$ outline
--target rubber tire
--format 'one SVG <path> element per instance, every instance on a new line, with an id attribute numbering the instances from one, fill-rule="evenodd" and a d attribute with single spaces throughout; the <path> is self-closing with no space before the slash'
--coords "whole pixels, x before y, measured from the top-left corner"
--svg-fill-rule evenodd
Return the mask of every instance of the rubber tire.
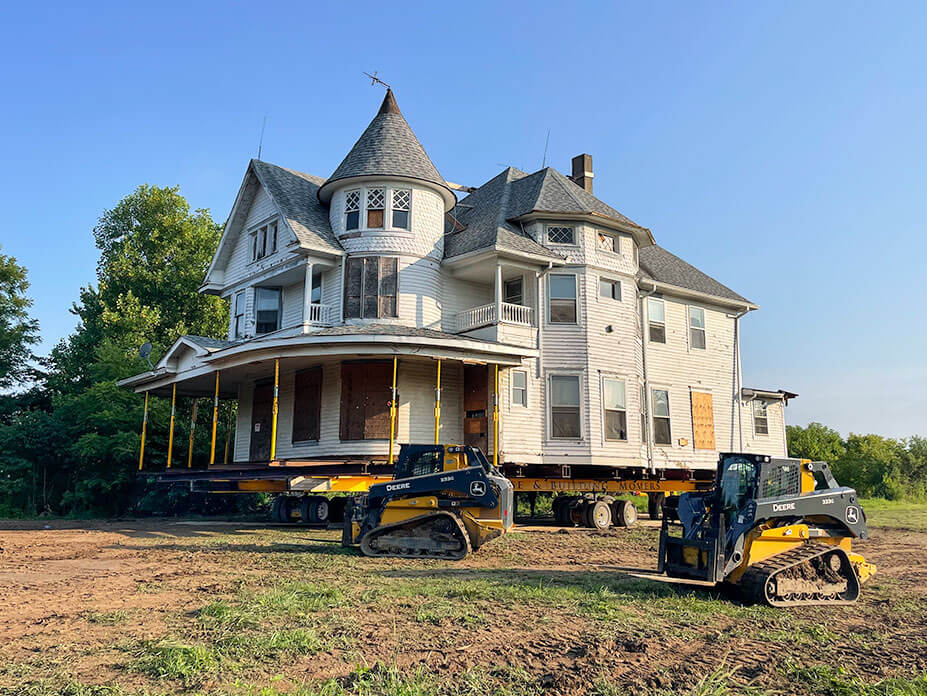
<path id="1" fill-rule="evenodd" d="M 279 495 L 274 497 L 270 512 L 271 521 L 275 523 L 282 523 L 281 506 L 282 508 L 284 496 Z"/>
<path id="2" fill-rule="evenodd" d="M 302 496 L 300 499 L 300 522 L 303 524 L 308 524 L 310 521 L 310 508 L 311 498 L 308 496 Z"/>
<path id="3" fill-rule="evenodd" d="M 652 520 L 660 520 L 663 516 L 663 505 L 665 498 L 665 493 L 648 493 L 648 517 Z"/>
<path id="4" fill-rule="evenodd" d="M 564 499 L 564 497 L 558 495 L 553 498 L 551 504 L 554 520 L 558 524 L 562 524 L 563 520 L 562 514 Z"/>
<path id="5" fill-rule="evenodd" d="M 611 527 L 613 514 L 612 509 L 605 500 L 600 500 L 586 506 L 585 517 L 587 527 L 602 531 Z"/>
<path id="6" fill-rule="evenodd" d="M 625 500 L 619 500 L 615 502 L 614 511 L 614 518 L 616 526 L 625 527 L 633 526 L 637 522 L 638 514 L 637 509 L 631 501 Z"/>
<path id="7" fill-rule="evenodd" d="M 586 519 L 585 517 L 588 501 L 582 498 L 578 498 L 571 503 L 568 508 L 567 523 L 572 526 L 586 526 Z"/>

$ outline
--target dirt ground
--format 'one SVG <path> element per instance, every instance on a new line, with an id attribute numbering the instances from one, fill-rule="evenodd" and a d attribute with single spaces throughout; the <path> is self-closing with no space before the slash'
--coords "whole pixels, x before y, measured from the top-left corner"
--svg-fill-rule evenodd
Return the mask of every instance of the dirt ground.
<path id="1" fill-rule="evenodd" d="M 855 547 L 879 568 L 856 606 L 779 610 L 743 605 L 713 591 L 679 586 L 635 575 L 655 566 L 657 531 L 653 525 L 602 533 L 523 526 L 462 562 L 367 559 L 339 547 L 337 531 L 237 523 L 124 520 L 112 522 L 0 522 L 0 694 L 187 693 L 526 693 L 870 693 L 923 693 L 927 686 L 927 532 L 874 528 L 871 539 Z"/>

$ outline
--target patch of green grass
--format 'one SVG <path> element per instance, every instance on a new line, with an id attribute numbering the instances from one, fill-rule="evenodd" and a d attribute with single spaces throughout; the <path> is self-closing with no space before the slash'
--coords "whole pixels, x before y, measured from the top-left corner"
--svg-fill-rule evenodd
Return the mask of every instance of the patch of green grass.
<path id="1" fill-rule="evenodd" d="M 425 602 L 416 608 L 415 615 L 415 620 L 420 623 L 428 623 L 434 625 L 452 624 L 469 628 L 476 628 L 486 623 L 486 617 L 484 613 L 468 605 L 455 602 L 439 600 L 433 600 Z"/>
<path id="2" fill-rule="evenodd" d="M 654 696 L 740 696 L 748 694 L 761 694 L 761 690 L 733 683 L 733 678 L 739 669 L 735 667 L 731 669 L 723 664 L 704 676 L 690 687 L 682 690 L 674 689 L 660 689 L 646 692 Z M 595 696 L 632 696 L 641 692 L 637 689 L 632 689 L 621 684 L 617 684 L 605 677 L 601 677 L 595 681 L 591 693 Z"/>
<path id="3" fill-rule="evenodd" d="M 187 686 L 200 683 L 206 676 L 215 673 L 219 667 L 219 658 L 214 650 L 202 644 L 188 644 L 164 641 L 142 643 L 139 649 L 139 654 L 132 667 L 136 670 L 156 679 L 174 679 L 182 682 Z"/>
<path id="4" fill-rule="evenodd" d="M 858 676 L 841 667 L 822 666 L 800 667 L 790 663 L 786 669 L 790 676 L 805 684 L 817 696 L 924 696 L 927 692 L 927 673 L 911 678 L 891 678 L 867 684 Z"/>
<path id="5" fill-rule="evenodd" d="M 108 612 L 95 612 L 89 611 L 81 614 L 82 618 L 91 623 L 109 626 L 116 625 L 125 622 L 129 616 L 129 612 L 125 610 L 117 610 Z"/>
<path id="6" fill-rule="evenodd" d="M 927 533 L 927 502 L 894 501 L 877 498 L 859 500 L 866 514 L 867 522 L 870 527 L 905 528 Z"/>

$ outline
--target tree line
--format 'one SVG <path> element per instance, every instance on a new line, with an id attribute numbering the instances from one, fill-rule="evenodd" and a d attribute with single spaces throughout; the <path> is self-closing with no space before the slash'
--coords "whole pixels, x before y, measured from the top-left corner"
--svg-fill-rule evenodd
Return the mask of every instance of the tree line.
<path id="1" fill-rule="evenodd" d="M 222 232 L 207 210 L 193 210 L 177 189 L 143 185 L 104 212 L 92 232 L 99 255 L 95 283 L 82 288 L 70 311 L 78 318 L 76 329 L 43 357 L 33 354 L 40 337 L 38 323 L 31 317 L 27 270 L 0 248 L 0 516 L 39 515 L 116 515 L 128 512 L 182 513 L 248 509 L 258 503 L 254 496 L 209 496 L 152 486 L 137 471 L 143 398 L 115 382 L 148 369 L 137 348 L 150 340 L 155 360 L 183 333 L 222 339 L 227 333 L 228 309 L 225 300 L 198 292 Z M 806 427 L 788 427 L 789 454 L 831 462 L 839 482 L 855 487 L 861 495 L 901 499 L 927 496 L 927 440 L 920 437 L 898 440 L 872 435 L 851 435 L 845 439 L 828 427 L 814 422 Z M 160 464 L 166 461 L 170 400 L 150 400 L 146 459 Z M 174 440 L 176 462 L 185 465 L 192 401 L 185 398 L 178 403 Z M 208 459 L 210 427 L 195 428 L 194 464 L 203 466 Z M 233 404 L 224 404 L 220 420 L 220 438 L 224 439 L 231 420 Z"/>

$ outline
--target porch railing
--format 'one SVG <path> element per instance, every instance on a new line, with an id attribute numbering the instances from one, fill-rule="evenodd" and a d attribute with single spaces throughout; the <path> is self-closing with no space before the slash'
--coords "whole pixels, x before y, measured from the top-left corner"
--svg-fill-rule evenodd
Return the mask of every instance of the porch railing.
<path id="1" fill-rule="evenodd" d="M 534 326 L 534 311 L 532 307 L 507 303 L 502 302 L 501 307 L 501 321 L 497 322 L 496 313 L 496 307 L 494 303 L 468 309 L 457 314 L 456 319 L 457 332 L 464 332 L 485 326 L 500 323 L 528 326 Z"/>
<path id="2" fill-rule="evenodd" d="M 309 312 L 303 323 L 307 326 L 328 326 L 335 323 L 336 315 L 336 307 L 331 305 L 319 304 L 314 303 L 309 305 Z"/>

